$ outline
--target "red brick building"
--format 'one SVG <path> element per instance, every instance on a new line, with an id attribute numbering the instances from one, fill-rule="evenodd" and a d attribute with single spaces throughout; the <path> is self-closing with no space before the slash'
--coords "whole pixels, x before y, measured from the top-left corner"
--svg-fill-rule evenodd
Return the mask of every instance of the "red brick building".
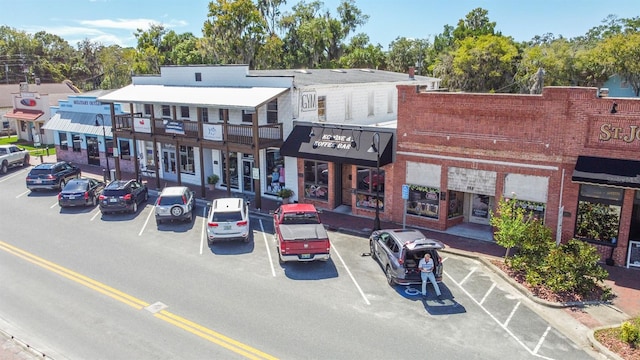
<path id="1" fill-rule="evenodd" d="M 414 86 L 398 86 L 397 151 L 393 169 L 395 182 L 409 185 L 410 192 L 406 204 L 406 224 L 443 230 L 464 222 L 488 224 L 490 213 L 502 197 L 515 197 L 553 230 L 557 240 L 565 242 L 574 237 L 596 244 L 604 260 L 612 261 L 619 266 L 640 266 L 640 99 L 599 97 L 597 88 L 546 87 L 540 95 L 489 94 L 425 92 Z M 405 214 L 405 201 L 393 201 L 391 211 L 385 211 L 384 218 L 400 222 Z M 390 199 L 402 200 L 402 186 L 394 186 Z"/>

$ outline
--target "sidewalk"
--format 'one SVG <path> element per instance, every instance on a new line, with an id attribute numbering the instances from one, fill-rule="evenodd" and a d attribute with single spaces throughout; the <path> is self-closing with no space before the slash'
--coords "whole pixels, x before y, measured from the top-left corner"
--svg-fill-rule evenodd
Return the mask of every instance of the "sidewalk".
<path id="1" fill-rule="evenodd" d="M 568 336 L 579 344 L 592 346 L 611 358 L 616 358 L 603 348 L 593 338 L 593 330 L 603 327 L 616 326 L 627 319 L 640 316 L 640 270 L 612 266 L 602 265 L 610 274 L 606 283 L 613 291 L 616 296 L 610 304 L 578 304 L 569 308 L 557 303 L 550 303 L 531 296 L 528 291 L 493 266 L 490 260 L 503 258 L 506 250 L 492 241 L 488 241 L 486 232 L 474 231 L 474 228 L 461 226 L 443 232 L 426 229 L 419 229 L 428 237 L 438 239 L 446 245 L 445 252 L 478 259 L 536 302 L 548 308 L 548 319 L 559 319 L 557 326 L 562 328 L 562 332 L 571 332 Z M 366 237 L 370 234 L 373 220 L 348 214 L 325 210 L 321 215 L 322 220 L 330 230 Z M 261 209 L 255 209 L 253 197 L 235 193 L 231 196 L 242 196 L 251 201 L 251 212 L 255 215 L 268 217 L 270 211 L 276 209 L 280 202 L 276 200 L 263 197 Z M 206 197 L 201 197 L 201 186 L 187 185 L 196 192 L 199 204 L 204 204 L 216 198 L 229 196 L 225 190 L 206 190 Z M 81 165 L 83 176 L 102 179 L 103 173 L 101 166 Z M 3 353 L 11 340 L 6 340 L 0 349 L 0 359 L 29 359 L 33 357 L 12 357 Z M 147 182 L 152 194 L 161 189 L 155 189 L 155 178 L 142 178 Z M 382 228 L 399 228 L 402 224 L 381 221 Z M 43 157 L 44 162 L 56 161 L 55 156 Z M 120 178 L 131 179 L 136 175 L 124 173 Z M 31 160 L 34 165 L 40 163 L 40 158 Z M 166 186 L 177 185 L 163 180 Z M 567 323 L 566 318 L 573 319 L 575 323 Z"/>

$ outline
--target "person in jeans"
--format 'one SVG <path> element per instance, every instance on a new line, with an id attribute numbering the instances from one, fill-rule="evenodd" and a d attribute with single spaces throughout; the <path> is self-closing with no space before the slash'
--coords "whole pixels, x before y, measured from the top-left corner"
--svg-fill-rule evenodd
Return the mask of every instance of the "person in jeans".
<path id="1" fill-rule="evenodd" d="M 422 286 L 422 295 L 426 297 L 427 291 L 426 293 L 427 280 L 429 280 L 432 284 L 438 297 L 441 297 L 441 292 L 437 283 L 434 273 L 435 267 L 434 262 L 429 253 L 426 253 L 423 259 L 420 260 L 418 268 L 421 272 Z"/>

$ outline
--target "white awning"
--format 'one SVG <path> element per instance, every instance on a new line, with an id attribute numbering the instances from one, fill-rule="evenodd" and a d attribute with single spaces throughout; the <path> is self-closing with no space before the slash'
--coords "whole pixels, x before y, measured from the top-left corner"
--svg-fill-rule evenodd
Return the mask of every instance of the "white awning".
<path id="1" fill-rule="evenodd" d="M 96 113 L 57 112 L 43 127 L 42 129 L 66 132 L 88 134 L 102 136 L 103 134 L 103 125 L 95 126 L 96 117 Z M 103 115 L 104 119 L 104 129 L 107 138 L 112 137 L 111 126 L 111 119 L 109 115 Z"/>
<path id="2" fill-rule="evenodd" d="M 252 109 L 260 106 L 275 98 L 290 89 L 286 88 L 258 87 L 198 87 L 151 85 L 129 85 L 98 98 L 97 101 L 104 102 L 159 104 L 180 104 L 209 107 Z"/>

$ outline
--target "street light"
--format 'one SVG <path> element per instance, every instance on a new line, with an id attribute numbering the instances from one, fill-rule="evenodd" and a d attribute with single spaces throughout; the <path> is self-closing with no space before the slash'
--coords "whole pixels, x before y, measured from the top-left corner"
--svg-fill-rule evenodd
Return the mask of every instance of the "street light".
<path id="1" fill-rule="evenodd" d="M 95 126 L 98 126 L 102 125 L 103 137 L 105 151 L 105 155 L 107 170 L 107 174 L 105 178 L 105 180 L 110 180 L 110 170 L 108 156 L 106 133 L 105 127 L 104 118 L 102 114 L 96 114 Z"/>
<path id="2" fill-rule="evenodd" d="M 375 152 L 377 154 L 376 163 L 376 185 L 375 183 L 376 191 L 376 198 L 375 205 L 376 203 L 375 212 L 375 216 L 373 228 L 373 231 L 380 230 L 381 228 L 380 224 L 379 209 L 379 201 L 380 179 L 379 173 L 380 171 L 380 134 L 377 132 L 375 132 L 372 139 L 372 143 L 370 147 L 367 152 L 371 153 Z M 370 184 L 374 183 L 373 182 L 373 176 L 370 176 Z"/>

